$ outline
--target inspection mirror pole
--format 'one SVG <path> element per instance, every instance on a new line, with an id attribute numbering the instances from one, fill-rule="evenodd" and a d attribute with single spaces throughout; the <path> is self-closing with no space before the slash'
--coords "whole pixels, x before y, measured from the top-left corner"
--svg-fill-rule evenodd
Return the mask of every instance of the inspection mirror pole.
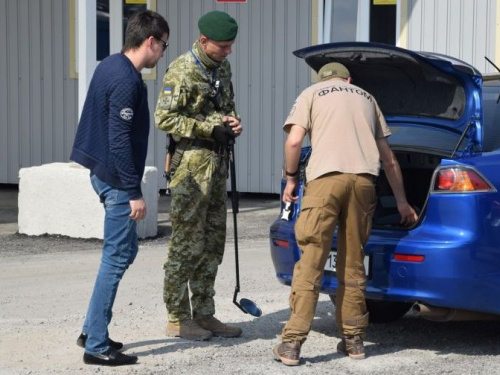
<path id="1" fill-rule="evenodd" d="M 233 297 L 233 303 L 242 311 L 256 317 L 260 317 L 262 313 L 261 309 L 251 300 L 244 298 L 242 298 L 238 303 L 237 296 L 240 291 L 239 268 L 238 234 L 237 231 L 237 214 L 239 210 L 238 195 L 236 188 L 235 161 L 234 148 L 235 140 L 230 138 L 228 145 L 231 185 L 231 197 L 233 216 L 234 238 L 235 254 L 236 276 L 236 285 Z"/>

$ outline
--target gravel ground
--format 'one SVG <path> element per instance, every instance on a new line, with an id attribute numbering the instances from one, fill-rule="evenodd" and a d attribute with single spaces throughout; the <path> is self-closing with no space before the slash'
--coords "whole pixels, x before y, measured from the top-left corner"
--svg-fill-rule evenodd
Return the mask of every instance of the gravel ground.
<path id="1" fill-rule="evenodd" d="M 138 258 L 122 280 L 116 302 L 110 332 L 112 338 L 126 343 L 125 351 L 139 356 L 139 363 L 133 366 L 114 368 L 84 365 L 82 361 L 83 350 L 75 345 L 84 316 L 99 261 L 101 241 L 95 240 L 80 240 L 54 236 L 30 237 L 16 234 L 17 190 L 0 187 L 0 374 L 216 374 L 314 374 L 323 373 L 358 374 L 500 374 L 500 322 L 465 322 L 433 323 L 408 315 L 393 323 L 371 325 L 366 340 L 367 359 L 360 361 L 351 360 L 334 352 L 338 341 L 333 306 L 327 296 L 321 295 L 311 333 L 302 350 L 302 366 L 290 368 L 272 360 L 271 349 L 279 340 L 279 334 L 289 314 L 287 302 L 289 288 L 277 282 L 269 252 L 268 227 L 278 214 L 278 198 L 274 196 L 243 196 L 238 217 L 241 291 L 239 295 L 253 300 L 263 309 L 263 317 L 254 318 L 241 312 L 231 301 L 235 284 L 234 244 L 231 210 L 228 211 L 227 251 L 216 282 L 217 315 L 221 320 L 241 326 L 244 332 L 242 337 L 234 339 L 213 338 L 210 342 L 195 342 L 165 337 L 166 316 L 162 298 L 162 270 L 170 228 L 167 197 L 160 197 L 159 234 L 157 238 L 141 241 Z"/>

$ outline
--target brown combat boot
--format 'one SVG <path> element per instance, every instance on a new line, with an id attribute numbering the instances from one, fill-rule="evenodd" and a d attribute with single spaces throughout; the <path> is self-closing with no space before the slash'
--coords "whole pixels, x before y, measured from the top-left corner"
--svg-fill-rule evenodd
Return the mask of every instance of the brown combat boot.
<path id="1" fill-rule="evenodd" d="M 365 355 L 364 346 L 362 338 L 358 335 L 354 336 L 346 336 L 342 338 L 342 341 L 338 343 L 337 347 L 337 351 L 346 355 L 353 359 L 364 359 Z"/>
<path id="2" fill-rule="evenodd" d="M 294 341 L 290 342 L 284 342 L 275 346 L 273 349 L 274 359 L 281 362 L 285 365 L 290 366 L 295 366 L 299 365 L 300 359 L 300 353 L 301 343 L 298 341 Z"/>
<path id="3" fill-rule="evenodd" d="M 176 323 L 168 322 L 166 329 L 167 336 L 172 337 L 180 337 L 188 340 L 197 341 L 202 341 L 209 340 L 212 336 L 211 332 L 200 327 L 194 320 L 188 319 Z"/>
<path id="4" fill-rule="evenodd" d="M 205 316 L 195 319 L 196 323 L 203 329 L 211 332 L 213 336 L 228 338 L 239 337 L 242 333 L 241 328 L 228 325 L 221 322 L 213 316 L 209 315 L 210 316 Z"/>

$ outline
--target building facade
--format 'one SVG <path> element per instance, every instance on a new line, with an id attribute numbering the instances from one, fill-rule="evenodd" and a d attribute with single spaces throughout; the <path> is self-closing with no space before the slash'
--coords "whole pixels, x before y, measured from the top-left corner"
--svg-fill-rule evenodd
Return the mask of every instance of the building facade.
<path id="1" fill-rule="evenodd" d="M 197 21 L 202 14 L 215 9 L 226 11 L 238 21 L 240 29 L 230 60 L 232 66 L 237 108 L 246 129 L 236 144 L 236 167 L 239 192 L 279 193 L 283 154 L 284 135 L 281 127 L 296 96 L 315 79 L 305 63 L 292 55 L 294 50 L 313 44 L 342 41 L 376 41 L 416 50 L 449 54 L 472 64 L 485 74 L 497 71 L 484 59 L 485 55 L 500 66 L 498 39 L 500 20 L 500 0 L 250 0 L 233 4 L 214 0 L 0 0 L 0 50 L 4 51 L 0 58 L 0 183 L 17 184 L 19 169 L 48 163 L 68 161 L 87 84 L 99 59 L 120 50 L 127 18 L 137 7 L 148 7 L 165 16 L 171 28 L 170 46 L 156 68 L 142 73 L 148 87 L 150 110 L 153 114 L 165 69 L 174 58 L 187 50 L 198 36 Z M 147 165 L 163 170 L 166 136 L 152 124 Z M 165 188 L 161 178 L 159 188 Z"/>

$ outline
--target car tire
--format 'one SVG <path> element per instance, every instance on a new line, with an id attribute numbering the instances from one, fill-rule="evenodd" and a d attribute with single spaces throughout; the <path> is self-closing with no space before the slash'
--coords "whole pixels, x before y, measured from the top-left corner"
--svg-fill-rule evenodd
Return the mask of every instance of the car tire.
<path id="1" fill-rule="evenodd" d="M 385 301 L 366 299 L 367 308 L 369 313 L 369 317 L 370 323 L 387 323 L 395 321 L 399 319 L 405 315 L 410 309 L 412 305 L 411 303 L 406 303 Z M 335 307 L 335 295 L 329 295 L 330 298 Z"/>

